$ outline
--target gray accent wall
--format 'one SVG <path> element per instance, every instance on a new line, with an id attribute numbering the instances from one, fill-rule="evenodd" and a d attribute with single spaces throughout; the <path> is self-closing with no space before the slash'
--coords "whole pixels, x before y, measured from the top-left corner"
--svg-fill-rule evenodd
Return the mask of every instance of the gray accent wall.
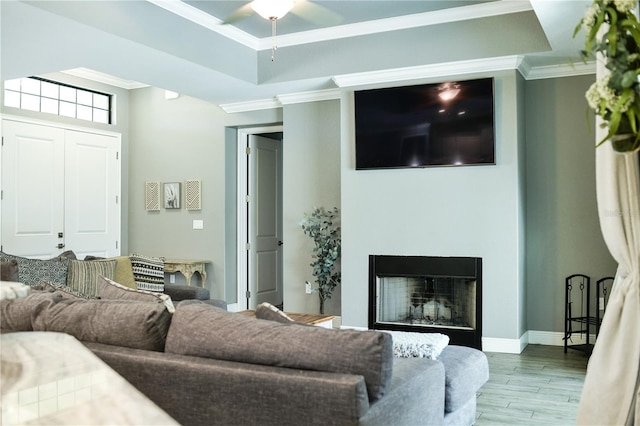
<path id="1" fill-rule="evenodd" d="M 483 336 L 500 339 L 518 339 L 524 326 L 521 294 L 524 290 L 522 241 L 524 237 L 522 183 L 524 176 L 520 163 L 522 144 L 519 140 L 518 105 L 518 79 L 516 70 L 495 75 L 496 165 L 411 169 L 355 171 L 354 155 L 353 93 L 344 93 L 342 116 L 342 166 L 343 246 L 342 269 L 343 273 L 342 320 L 345 325 L 364 327 L 368 326 L 368 255 L 397 255 L 481 257 L 483 261 Z"/>

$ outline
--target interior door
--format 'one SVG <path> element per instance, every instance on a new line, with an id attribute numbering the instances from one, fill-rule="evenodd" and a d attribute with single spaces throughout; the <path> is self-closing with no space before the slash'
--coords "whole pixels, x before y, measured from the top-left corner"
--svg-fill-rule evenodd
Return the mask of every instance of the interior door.
<path id="1" fill-rule="evenodd" d="M 248 258 L 249 280 L 249 307 L 254 309 L 257 304 L 267 302 L 277 306 L 283 304 L 282 251 L 282 150 L 281 141 L 272 139 L 257 135 L 249 135 L 249 197 L 248 210 L 249 224 L 248 228 L 249 242 Z"/>
<path id="2" fill-rule="evenodd" d="M 120 222 L 119 196 L 120 188 L 120 171 L 119 160 L 120 140 L 114 136 L 74 131 L 67 131 L 65 143 L 65 220 L 66 246 L 74 251 L 80 259 L 88 255 L 111 257 L 119 254 Z"/>
<path id="3" fill-rule="evenodd" d="M 3 120 L 2 187 L 2 248 L 5 252 L 21 256 L 46 259 L 53 257 L 62 252 L 58 245 L 63 243 L 64 219 L 64 129 L 7 120 Z"/>

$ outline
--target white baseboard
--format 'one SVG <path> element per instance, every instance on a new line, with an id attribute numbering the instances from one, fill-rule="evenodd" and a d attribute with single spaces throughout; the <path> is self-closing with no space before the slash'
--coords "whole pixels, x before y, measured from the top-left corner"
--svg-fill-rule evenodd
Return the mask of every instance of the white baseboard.
<path id="1" fill-rule="evenodd" d="M 535 344 L 555 346 L 564 346 L 564 332 L 558 332 L 536 331 L 530 330 L 528 333 L 528 344 Z M 569 341 L 569 345 L 580 344 L 586 344 L 586 335 L 582 333 L 574 333 Z M 589 334 L 589 343 L 595 343 L 595 334 Z"/>
<path id="2" fill-rule="evenodd" d="M 498 338 L 482 337 L 482 348 L 484 352 L 492 352 L 507 353 L 518 354 L 523 351 L 527 343 L 525 338 L 526 333 L 519 339 L 512 339 Z"/>

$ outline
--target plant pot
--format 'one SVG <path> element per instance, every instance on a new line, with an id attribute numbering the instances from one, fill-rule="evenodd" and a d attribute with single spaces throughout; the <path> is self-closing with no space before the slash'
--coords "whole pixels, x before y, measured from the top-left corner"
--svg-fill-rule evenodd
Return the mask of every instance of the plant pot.
<path id="1" fill-rule="evenodd" d="M 640 140 L 637 140 L 637 136 L 632 133 L 623 133 L 621 134 L 617 134 L 611 137 L 611 143 L 614 151 L 622 153 L 626 153 L 638 151 L 640 150 Z"/>

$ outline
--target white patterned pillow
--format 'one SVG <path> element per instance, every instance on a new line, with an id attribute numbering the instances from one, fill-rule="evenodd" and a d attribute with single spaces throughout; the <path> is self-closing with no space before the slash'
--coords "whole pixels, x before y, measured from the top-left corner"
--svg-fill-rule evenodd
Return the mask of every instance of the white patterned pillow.
<path id="1" fill-rule="evenodd" d="M 139 290 L 143 290 L 160 293 L 164 292 L 164 258 L 145 256 L 135 253 L 130 255 L 131 264 L 136 285 Z"/>

